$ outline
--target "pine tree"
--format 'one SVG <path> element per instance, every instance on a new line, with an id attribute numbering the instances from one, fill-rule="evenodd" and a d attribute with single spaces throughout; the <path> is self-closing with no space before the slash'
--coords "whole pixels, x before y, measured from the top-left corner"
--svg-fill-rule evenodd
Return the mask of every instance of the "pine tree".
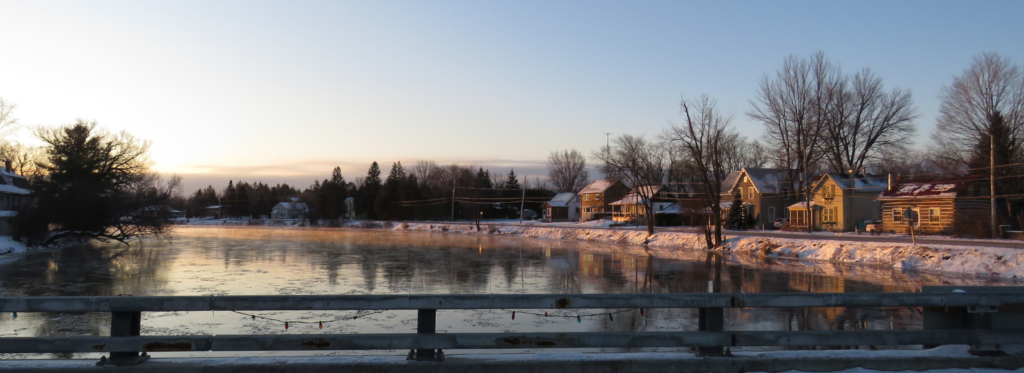
<path id="1" fill-rule="evenodd" d="M 735 195 L 726 220 L 726 228 L 734 230 L 742 229 L 746 227 L 743 208 L 743 202 L 740 194 Z"/>
<path id="2" fill-rule="evenodd" d="M 510 169 L 510 172 L 503 188 L 510 189 L 520 189 L 522 188 L 517 179 L 517 175 L 515 174 L 514 169 Z"/>
<path id="3" fill-rule="evenodd" d="M 382 186 L 382 182 L 380 176 L 380 169 L 377 162 L 373 162 L 368 171 L 362 187 L 357 198 L 357 211 L 365 213 L 367 218 L 372 219 L 377 219 L 377 212 L 375 204 L 378 196 L 381 192 Z"/>

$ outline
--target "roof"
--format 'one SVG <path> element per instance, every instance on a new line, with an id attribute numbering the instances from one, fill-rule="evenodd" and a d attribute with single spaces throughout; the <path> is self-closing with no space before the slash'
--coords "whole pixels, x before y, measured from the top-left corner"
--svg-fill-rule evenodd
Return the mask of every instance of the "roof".
<path id="1" fill-rule="evenodd" d="M 610 203 L 610 205 L 622 205 L 643 204 L 642 200 L 637 192 L 638 188 L 641 192 L 641 194 L 649 198 L 660 192 L 665 187 L 662 185 L 657 185 L 653 186 L 644 186 L 635 188 L 623 198 L 621 200 Z"/>
<path id="2" fill-rule="evenodd" d="M 788 209 L 796 208 L 797 209 L 807 209 L 809 204 L 805 201 L 801 201 L 793 204 L 786 207 Z M 810 207 L 813 207 L 824 206 L 817 203 L 813 201 L 810 202 Z"/>
<path id="3" fill-rule="evenodd" d="M 279 207 L 285 209 L 290 210 L 294 209 L 304 211 L 308 211 L 308 205 L 303 202 L 281 202 L 275 205 L 273 209 L 278 209 Z"/>
<path id="4" fill-rule="evenodd" d="M 967 183 L 963 181 L 945 180 L 947 181 L 917 182 L 906 182 L 895 186 L 890 190 L 883 191 L 878 197 L 878 200 L 913 199 L 924 198 L 955 198 L 958 193 L 966 189 Z"/>
<path id="5" fill-rule="evenodd" d="M 785 182 L 789 179 L 789 173 L 784 169 L 756 168 L 744 168 L 740 170 L 730 172 L 724 180 L 722 189 L 723 193 L 727 192 L 731 192 L 738 183 L 740 175 L 744 173 L 748 176 L 756 189 L 762 194 L 777 194 L 781 193 L 782 189 L 789 184 Z"/>
<path id="6" fill-rule="evenodd" d="M 563 193 L 559 193 L 555 196 L 549 201 L 546 203 L 552 207 L 565 207 L 578 195 L 571 192 L 565 192 Z"/>
<path id="7" fill-rule="evenodd" d="M 698 211 L 690 207 L 685 207 L 677 203 L 672 203 L 655 212 L 657 214 L 675 214 L 690 213 L 694 213 Z"/>
<path id="8" fill-rule="evenodd" d="M 0 192 L 5 193 L 26 195 L 31 193 L 29 182 L 22 176 L 12 171 L 7 171 L 5 167 L 0 167 Z"/>
<path id="9" fill-rule="evenodd" d="M 861 192 L 878 193 L 884 191 L 888 188 L 888 181 L 887 176 L 881 175 L 864 175 L 856 176 L 852 181 L 849 174 L 827 173 L 823 176 L 822 181 L 826 178 L 830 178 L 844 190 L 852 190 L 856 192 Z M 818 184 L 818 188 L 824 184 L 824 182 Z"/>
<path id="10" fill-rule="evenodd" d="M 602 193 L 620 180 L 614 179 L 605 179 L 601 180 L 597 180 L 591 183 L 581 190 L 578 194 Z"/>
<path id="11" fill-rule="evenodd" d="M 14 185 L 4 184 L 0 184 L 0 193 L 16 194 L 21 195 L 27 195 L 32 194 L 30 190 L 18 187 Z"/>

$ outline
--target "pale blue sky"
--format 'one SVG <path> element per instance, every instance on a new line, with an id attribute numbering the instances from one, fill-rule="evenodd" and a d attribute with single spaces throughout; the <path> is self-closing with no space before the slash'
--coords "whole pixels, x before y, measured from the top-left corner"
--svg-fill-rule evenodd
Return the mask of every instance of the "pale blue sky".
<path id="1" fill-rule="evenodd" d="M 304 187 L 340 164 L 347 179 L 363 175 L 370 162 L 411 164 L 420 159 L 483 165 L 503 174 L 513 165 L 521 174 L 540 175 L 548 152 L 573 147 L 587 154 L 604 144 L 605 132 L 655 135 L 677 118 L 680 95 L 710 94 L 735 115 L 734 123 L 749 137 L 759 138 L 762 126 L 745 118 L 759 78 L 776 70 L 788 54 L 806 56 L 819 49 L 850 72 L 869 66 L 890 86 L 911 89 L 920 115 L 918 143 L 927 142 L 937 114 L 939 90 L 982 52 L 995 51 L 1024 64 L 1024 1 L 780 1 L 732 2 L 464 1 L 265 2 L 247 1 L 135 1 L 45 2 L 0 0 L 0 96 L 19 105 L 15 114 L 25 126 L 69 123 L 80 117 L 152 140 L 155 165 L 160 172 L 184 174 L 189 191 L 212 182 L 220 189 L 230 179 L 287 181 Z"/>

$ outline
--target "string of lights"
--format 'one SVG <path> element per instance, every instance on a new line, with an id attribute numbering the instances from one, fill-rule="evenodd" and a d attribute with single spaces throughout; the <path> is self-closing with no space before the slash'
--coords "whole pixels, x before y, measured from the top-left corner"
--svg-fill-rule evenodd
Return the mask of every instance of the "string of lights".
<path id="1" fill-rule="evenodd" d="M 283 323 L 286 330 L 289 329 L 291 324 L 317 324 L 319 329 L 323 329 L 323 325 L 326 323 L 354 320 L 364 317 L 385 312 L 385 310 L 379 310 L 377 311 L 364 313 L 356 312 L 354 315 L 339 317 L 329 320 L 310 321 L 300 320 L 289 320 L 275 318 L 237 311 L 231 311 L 231 312 L 249 317 L 254 321 L 259 319 L 281 323 Z"/>

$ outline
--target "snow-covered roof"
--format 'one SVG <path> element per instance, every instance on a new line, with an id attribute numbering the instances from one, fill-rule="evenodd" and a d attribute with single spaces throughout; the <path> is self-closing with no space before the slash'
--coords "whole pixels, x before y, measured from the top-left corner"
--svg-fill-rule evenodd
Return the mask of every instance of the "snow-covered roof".
<path id="1" fill-rule="evenodd" d="M 728 209 L 732 207 L 733 201 L 726 201 L 722 200 L 724 201 L 720 201 L 720 208 L 724 209 Z M 746 207 L 747 206 L 752 206 L 752 203 L 746 202 L 742 202 L 742 206 Z"/>
<path id="2" fill-rule="evenodd" d="M 696 210 L 692 208 L 683 206 L 678 203 L 668 203 L 668 205 L 656 211 L 656 214 L 675 214 L 690 213 L 694 213 Z"/>
<path id="3" fill-rule="evenodd" d="M 786 207 L 788 209 L 792 208 L 801 209 L 807 209 L 809 204 L 805 201 L 801 201 L 793 204 Z M 809 205 L 811 207 L 824 206 L 812 201 L 811 201 Z"/>
<path id="4" fill-rule="evenodd" d="M 31 194 L 31 191 L 27 189 L 17 187 L 17 186 L 6 184 L 0 184 L 0 193 L 14 194 L 23 195 L 27 195 Z"/>
<path id="5" fill-rule="evenodd" d="M 655 185 L 653 186 L 643 186 L 634 189 L 621 200 L 610 203 L 610 205 L 627 205 L 642 204 L 643 202 L 639 195 L 647 196 L 649 198 L 660 192 L 665 187 L 662 185 Z M 639 191 L 642 194 L 638 194 Z"/>
<path id="6" fill-rule="evenodd" d="M 284 209 L 289 210 L 296 209 L 294 210 L 308 211 L 308 205 L 303 202 L 281 202 L 274 206 L 273 210 Z"/>
<path id="7" fill-rule="evenodd" d="M 788 185 L 789 173 L 784 169 L 756 168 L 744 168 L 740 170 L 730 172 L 724 180 L 722 189 L 723 193 L 732 191 L 739 182 L 741 175 L 746 174 L 750 179 L 756 189 L 762 194 L 777 194 L 781 193 L 782 189 Z"/>
<path id="8" fill-rule="evenodd" d="M 931 182 L 907 182 L 896 185 L 890 190 L 883 191 L 879 196 L 877 200 L 913 199 L 922 198 L 952 198 L 956 197 L 958 193 L 963 191 L 967 186 L 965 182 L 961 181 L 935 181 Z"/>
<path id="9" fill-rule="evenodd" d="M 602 193 L 616 183 L 619 180 L 611 179 L 603 179 L 601 180 L 597 180 L 591 183 L 578 193 L 579 194 Z"/>
<path id="10" fill-rule="evenodd" d="M 856 176 L 852 181 L 849 174 L 828 173 L 821 179 L 830 178 L 844 190 L 853 190 L 857 192 L 870 192 L 875 193 L 884 191 L 888 186 L 888 180 L 887 176 L 881 175 L 864 175 Z M 819 187 L 824 184 L 819 182 Z"/>
<path id="11" fill-rule="evenodd" d="M 635 205 L 642 204 L 641 198 L 635 194 L 631 193 L 626 195 L 623 199 L 609 203 L 609 205 Z"/>
<path id="12" fill-rule="evenodd" d="M 577 195 L 576 193 L 568 192 L 559 193 L 555 196 L 549 201 L 546 203 L 552 207 L 566 207 Z"/>

